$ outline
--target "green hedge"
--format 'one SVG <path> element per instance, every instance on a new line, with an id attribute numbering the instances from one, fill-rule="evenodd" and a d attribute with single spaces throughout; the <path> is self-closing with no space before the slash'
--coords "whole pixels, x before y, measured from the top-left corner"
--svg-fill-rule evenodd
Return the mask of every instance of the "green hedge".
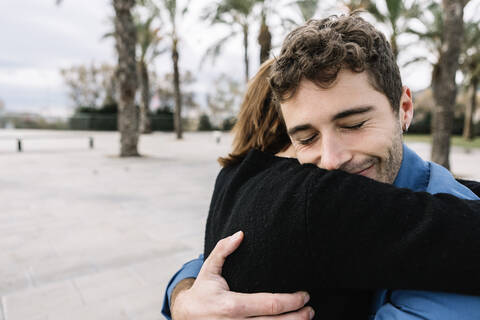
<path id="1" fill-rule="evenodd" d="M 431 134 L 432 113 L 430 112 L 414 115 L 413 121 L 408 131 L 409 133 L 418 134 Z M 453 121 L 453 125 L 452 134 L 455 135 L 463 135 L 464 119 L 464 114 L 454 117 Z M 475 124 L 475 130 L 477 137 L 480 133 L 480 123 Z"/>
<path id="2" fill-rule="evenodd" d="M 69 126 L 71 130 L 84 130 L 107 131 L 117 131 L 118 127 L 118 122 L 117 115 L 115 114 L 108 115 L 104 114 L 77 114 L 69 118 Z M 153 115 L 149 117 L 151 122 L 151 129 L 154 131 L 173 131 L 174 126 L 173 121 L 173 116 L 163 115 Z"/>
<path id="3" fill-rule="evenodd" d="M 117 116 L 118 112 L 118 108 L 116 104 L 112 104 L 110 105 L 106 105 L 101 108 L 83 107 L 77 108 L 75 114 L 71 117 L 69 119 L 68 123 L 71 130 L 84 130 L 107 131 L 118 131 L 118 120 Z M 151 125 L 151 129 L 154 131 L 173 131 L 174 127 L 173 117 L 173 113 L 169 108 L 165 107 L 157 109 L 154 113 L 149 114 Z M 136 110 L 139 110 L 138 105 Z"/>

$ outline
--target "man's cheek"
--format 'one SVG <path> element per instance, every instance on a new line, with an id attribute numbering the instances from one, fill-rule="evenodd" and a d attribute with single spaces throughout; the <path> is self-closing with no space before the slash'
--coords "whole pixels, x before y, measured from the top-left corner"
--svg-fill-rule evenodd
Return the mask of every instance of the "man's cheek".
<path id="1" fill-rule="evenodd" d="M 393 141 L 391 136 L 387 133 L 384 132 L 364 138 L 362 143 L 365 148 L 365 152 L 369 154 L 380 158 L 384 158 L 388 156 L 388 153 L 392 146 Z"/>
<path id="2" fill-rule="evenodd" d="M 313 153 L 312 150 L 300 149 L 295 149 L 297 156 L 297 160 L 298 160 L 300 164 L 316 164 L 314 151 Z"/>

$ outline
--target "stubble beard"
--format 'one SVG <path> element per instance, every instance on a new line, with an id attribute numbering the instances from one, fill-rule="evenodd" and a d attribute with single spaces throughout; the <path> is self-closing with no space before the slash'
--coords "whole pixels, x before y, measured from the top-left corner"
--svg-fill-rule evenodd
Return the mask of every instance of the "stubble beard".
<path id="1" fill-rule="evenodd" d="M 375 180 L 382 182 L 392 184 L 395 180 L 398 174 L 402 161 L 403 154 L 402 137 L 402 132 L 400 128 L 396 126 L 395 131 L 393 135 L 391 147 L 387 151 L 387 155 L 384 161 L 380 161 L 377 179 Z"/>

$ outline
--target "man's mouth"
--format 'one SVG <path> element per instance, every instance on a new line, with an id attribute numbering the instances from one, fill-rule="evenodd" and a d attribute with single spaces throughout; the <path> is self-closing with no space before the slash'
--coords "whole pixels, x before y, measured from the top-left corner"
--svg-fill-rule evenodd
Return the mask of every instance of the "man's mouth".
<path id="1" fill-rule="evenodd" d="M 369 163 L 371 164 L 367 167 L 361 170 L 354 173 L 355 174 L 361 175 L 363 176 L 370 177 L 371 172 L 375 164 L 376 163 Z"/>

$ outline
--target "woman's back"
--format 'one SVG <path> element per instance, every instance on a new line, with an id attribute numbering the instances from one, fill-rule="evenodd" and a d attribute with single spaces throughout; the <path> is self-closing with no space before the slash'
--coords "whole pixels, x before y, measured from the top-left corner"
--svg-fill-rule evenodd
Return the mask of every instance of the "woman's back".
<path id="1" fill-rule="evenodd" d="M 327 319 L 357 319 L 366 318 L 370 310 L 371 293 L 369 291 L 323 288 L 324 279 L 311 277 L 322 273 L 321 270 L 312 270 L 314 263 L 308 263 L 311 259 L 306 230 L 305 206 L 307 202 L 308 185 L 313 171 L 299 165 L 296 160 L 278 158 L 266 153 L 253 150 L 239 165 L 224 168 L 218 176 L 207 223 L 205 246 L 206 257 L 211 252 L 218 240 L 240 230 L 244 230 L 245 238 L 240 248 L 227 259 L 223 269 L 223 274 L 232 291 L 249 293 L 263 292 L 287 293 L 302 290 L 310 292 L 311 299 L 309 304 L 316 310 L 316 314 Z"/>

